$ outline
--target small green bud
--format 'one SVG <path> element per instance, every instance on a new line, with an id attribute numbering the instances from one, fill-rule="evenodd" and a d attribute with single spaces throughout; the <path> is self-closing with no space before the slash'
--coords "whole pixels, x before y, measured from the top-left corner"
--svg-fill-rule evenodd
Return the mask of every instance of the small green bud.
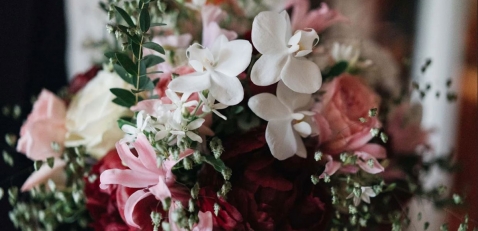
<path id="1" fill-rule="evenodd" d="M 54 157 L 50 157 L 48 158 L 47 159 L 47 163 L 50 168 L 53 168 L 54 166 L 54 160 L 55 162 Z"/>
<path id="2" fill-rule="evenodd" d="M 378 109 L 377 108 L 374 108 L 370 109 L 368 113 L 369 117 L 375 117 L 377 115 Z"/>
<path id="3" fill-rule="evenodd" d="M 377 128 L 373 128 L 370 130 L 370 134 L 371 133 L 373 137 L 375 137 L 379 134 L 380 130 Z"/>
<path id="4" fill-rule="evenodd" d="M 315 151 L 314 158 L 316 161 L 320 161 L 323 155 L 324 154 L 320 151 L 317 151 L 316 153 Z"/>
<path id="5" fill-rule="evenodd" d="M 11 147 L 14 147 L 17 140 L 17 139 L 16 135 L 12 134 L 6 134 L 5 136 L 5 140 L 7 144 Z"/>
<path id="6" fill-rule="evenodd" d="M 228 180 L 230 179 L 232 175 L 232 171 L 231 169 L 226 167 L 226 168 L 221 171 L 221 173 L 223 176 L 224 180 Z"/>
<path id="7" fill-rule="evenodd" d="M 214 213 L 217 217 L 218 215 L 218 211 L 219 213 L 220 208 L 219 204 L 215 203 L 214 206 Z"/>
<path id="8" fill-rule="evenodd" d="M 200 184 L 196 183 L 191 190 L 191 196 L 193 199 L 197 199 L 198 197 L 199 191 L 200 187 L 199 189 L 199 185 Z"/>
<path id="9" fill-rule="evenodd" d="M 314 175 L 311 175 L 311 180 L 314 185 L 316 185 L 319 181 L 320 180 L 318 176 Z"/>

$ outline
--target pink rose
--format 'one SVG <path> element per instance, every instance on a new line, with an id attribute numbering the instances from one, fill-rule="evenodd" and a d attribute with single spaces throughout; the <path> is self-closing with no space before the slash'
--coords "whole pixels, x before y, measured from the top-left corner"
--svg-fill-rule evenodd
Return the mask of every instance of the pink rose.
<path id="1" fill-rule="evenodd" d="M 166 96 L 165 92 L 168 88 L 168 83 L 172 81 L 171 76 L 173 73 L 179 75 L 184 75 L 189 74 L 195 72 L 193 68 L 188 65 L 186 66 L 182 66 L 178 67 L 172 71 L 164 73 L 159 76 L 160 79 L 155 88 L 156 92 L 160 97 L 164 97 Z"/>
<path id="2" fill-rule="evenodd" d="M 317 112 L 315 117 L 320 131 L 319 141 L 320 140 L 321 149 L 325 152 L 332 155 L 336 155 L 346 151 L 352 151 L 364 146 L 368 142 L 372 139 L 371 129 L 380 127 L 381 125 L 377 117 L 369 117 L 368 113 L 371 108 L 378 108 L 380 101 L 380 97 L 371 89 L 362 82 L 359 77 L 344 74 L 327 83 L 322 86 L 321 90 L 325 91 L 321 101 L 314 106 L 314 110 Z M 359 118 L 365 118 L 366 122 L 362 123 Z"/>
<path id="3" fill-rule="evenodd" d="M 34 172 L 27 180 L 22 187 L 23 192 L 51 178 L 56 178 L 61 177 L 62 168 L 66 165 L 60 158 L 62 154 L 65 138 L 66 130 L 65 125 L 66 107 L 63 101 L 47 90 L 43 90 L 34 105 L 31 113 L 22 127 L 20 131 L 20 138 L 17 145 L 17 151 L 26 154 L 27 157 L 33 160 L 45 160 L 51 157 L 55 157 L 55 163 L 53 169 L 45 164 L 37 171 Z M 51 147 L 53 142 L 59 144 L 60 150 L 55 150 Z"/>
<path id="4" fill-rule="evenodd" d="M 420 145 L 424 145 L 427 143 L 428 135 L 430 131 L 426 131 L 422 129 L 421 124 L 421 107 L 418 105 L 411 105 L 408 103 L 403 103 L 396 108 L 392 110 L 388 117 L 388 121 L 387 125 L 385 129 L 390 138 L 391 145 L 393 153 L 411 153 L 415 152 Z"/>

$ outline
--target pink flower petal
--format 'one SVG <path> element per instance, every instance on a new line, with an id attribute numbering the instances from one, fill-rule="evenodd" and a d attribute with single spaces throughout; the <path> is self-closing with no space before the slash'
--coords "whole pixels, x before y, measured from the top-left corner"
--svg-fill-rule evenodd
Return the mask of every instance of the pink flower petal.
<path id="1" fill-rule="evenodd" d="M 55 159 L 53 168 L 50 168 L 46 163 L 41 166 L 40 169 L 32 173 L 29 178 L 25 181 L 21 189 L 21 191 L 25 192 L 40 184 L 44 183 L 55 175 L 62 174 L 63 170 L 66 165 L 66 161 L 65 163 L 62 159 L 56 158 Z"/>
<path id="2" fill-rule="evenodd" d="M 319 176 L 319 179 L 321 179 L 325 178 L 325 175 L 330 176 L 336 173 L 342 166 L 343 165 L 339 162 L 333 160 L 332 156 L 328 155 L 325 156 L 325 157 L 328 161 L 326 164 L 324 172 Z"/>
<path id="3" fill-rule="evenodd" d="M 210 212 L 209 211 L 204 213 L 200 211 L 198 214 L 199 219 L 199 223 L 193 228 L 193 231 L 212 231 L 213 229 L 213 224 L 212 213 Z"/>
<path id="4" fill-rule="evenodd" d="M 136 140 L 133 144 L 135 148 L 138 153 L 138 156 L 143 165 L 150 170 L 156 173 L 158 169 L 157 164 L 157 157 L 156 153 L 144 134 L 139 134 Z"/>
<path id="5" fill-rule="evenodd" d="M 157 184 L 157 176 L 150 174 L 138 174 L 138 172 L 128 169 L 121 170 L 119 169 L 108 169 L 103 172 L 100 176 L 100 188 L 104 189 L 108 188 L 108 185 L 113 184 L 117 184 L 132 188 L 145 188 L 149 186 Z"/>
<path id="6" fill-rule="evenodd" d="M 387 157 L 385 148 L 380 145 L 376 144 L 367 144 L 359 148 L 355 151 L 363 152 L 367 153 L 374 157 L 379 159 L 383 159 Z"/>
<path id="7" fill-rule="evenodd" d="M 162 177 L 160 175 L 158 182 L 158 184 L 148 189 L 154 195 L 157 200 L 161 200 L 162 201 L 167 198 L 171 198 L 171 193 L 168 186 L 166 184 Z"/>
<path id="8" fill-rule="evenodd" d="M 118 154 L 123 162 L 131 169 L 138 173 L 151 174 L 152 172 L 144 166 L 140 159 L 135 156 L 131 151 L 128 146 L 125 142 L 119 141 L 116 145 L 116 147 Z"/>
<path id="9" fill-rule="evenodd" d="M 356 154 L 359 158 L 357 161 L 357 165 L 365 171 L 372 174 L 376 174 L 384 171 L 384 167 L 380 165 L 376 158 L 369 154 L 362 152 L 355 152 L 355 156 Z M 368 162 L 371 160 L 373 161 L 373 165 L 371 167 Z"/>
<path id="10" fill-rule="evenodd" d="M 140 227 L 134 220 L 133 215 L 134 209 L 138 202 L 152 194 L 150 192 L 146 192 L 142 190 L 138 190 L 130 196 L 126 202 L 125 207 L 125 213 L 124 211 L 126 223 L 129 225 L 139 229 Z"/>

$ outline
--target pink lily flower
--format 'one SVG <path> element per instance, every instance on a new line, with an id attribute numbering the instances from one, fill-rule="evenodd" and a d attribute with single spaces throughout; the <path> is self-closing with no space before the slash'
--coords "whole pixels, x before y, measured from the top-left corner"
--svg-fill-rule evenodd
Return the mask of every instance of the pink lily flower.
<path id="1" fill-rule="evenodd" d="M 202 7 L 201 12 L 203 29 L 202 36 L 202 44 L 204 47 L 208 47 L 221 35 L 225 35 L 228 40 L 233 40 L 237 38 L 237 33 L 233 31 L 222 29 L 220 28 L 218 23 L 224 18 L 224 12 L 217 6 L 209 5 L 205 5 L 207 6 Z"/>

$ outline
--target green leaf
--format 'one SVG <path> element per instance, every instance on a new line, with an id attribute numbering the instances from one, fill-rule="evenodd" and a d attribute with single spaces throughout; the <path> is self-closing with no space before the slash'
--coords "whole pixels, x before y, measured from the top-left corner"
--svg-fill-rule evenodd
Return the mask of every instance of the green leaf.
<path id="1" fill-rule="evenodd" d="M 34 167 L 35 171 L 38 171 L 43 164 L 43 161 L 42 160 L 38 160 L 34 162 Z"/>
<path id="2" fill-rule="evenodd" d="M 145 33 L 149 30 L 151 22 L 150 15 L 148 9 L 148 7 L 144 7 L 141 11 L 139 20 L 140 28 L 143 33 Z"/>
<path id="3" fill-rule="evenodd" d="M 121 106 L 125 106 L 129 107 L 134 105 L 136 102 L 136 96 L 130 91 L 125 89 L 119 88 L 111 88 L 110 91 L 121 101 L 123 101 L 121 105 L 120 103 Z M 114 101 L 113 101 L 113 102 L 117 103 Z"/>
<path id="4" fill-rule="evenodd" d="M 140 57 L 141 53 L 140 55 L 141 51 L 141 46 L 138 44 L 133 42 L 132 44 L 131 42 L 131 46 L 134 56 L 138 59 L 142 58 Z"/>
<path id="5" fill-rule="evenodd" d="M 148 68 L 154 66 L 160 63 L 164 62 L 164 59 L 158 56 L 154 55 L 148 55 L 143 58 L 142 62 L 144 62 L 147 69 Z"/>
<path id="6" fill-rule="evenodd" d="M 121 25 L 117 25 L 117 27 L 122 33 L 127 35 L 130 40 L 134 43 L 140 44 L 141 42 L 139 36 L 135 34 L 130 34 L 128 31 L 128 27 Z"/>
<path id="7" fill-rule="evenodd" d="M 119 128 L 121 129 L 123 125 L 130 125 L 134 127 L 135 127 L 137 126 L 133 123 L 129 121 L 122 119 L 118 119 L 117 123 L 118 123 Z"/>
<path id="8" fill-rule="evenodd" d="M 430 223 L 429 222 L 425 222 L 424 225 L 424 230 L 427 230 L 429 227 Z"/>
<path id="9" fill-rule="evenodd" d="M 120 53 L 116 53 L 116 57 L 118 61 L 125 70 L 125 71 L 134 76 L 135 76 L 139 73 L 137 73 L 137 68 L 135 64 L 126 54 Z"/>
<path id="10" fill-rule="evenodd" d="M 104 56 L 108 58 L 108 59 L 115 58 L 116 58 L 116 52 L 112 51 L 108 51 L 104 53 Z"/>
<path id="11" fill-rule="evenodd" d="M 114 67 L 115 72 L 126 82 L 132 84 L 132 79 L 131 77 L 126 71 L 123 67 L 117 64 L 114 64 L 113 69 Z"/>
<path id="12" fill-rule="evenodd" d="M 348 66 L 348 62 L 344 61 L 339 61 L 341 62 L 336 63 L 324 77 L 334 77 L 339 75 L 346 71 L 346 70 Z"/>
<path id="13" fill-rule="evenodd" d="M 116 98 L 112 100 L 112 102 L 120 106 L 127 107 L 125 108 L 130 108 L 132 105 L 133 107 L 135 103 L 127 102 L 123 100 L 120 98 Z"/>
<path id="14" fill-rule="evenodd" d="M 145 76 L 141 76 L 140 78 L 139 85 L 139 89 L 147 90 L 151 90 L 154 89 L 154 85 L 155 86 L 152 81 L 151 81 L 149 77 Z"/>
<path id="15" fill-rule="evenodd" d="M 213 156 L 211 155 L 207 155 L 209 156 L 204 156 L 204 161 L 212 166 L 216 171 L 221 172 L 227 169 L 227 167 L 221 159 L 217 159 Z"/>
<path id="16" fill-rule="evenodd" d="M 162 23 L 151 23 L 150 27 L 163 26 L 167 25 L 168 24 Z"/>
<path id="17" fill-rule="evenodd" d="M 54 157 L 49 157 L 51 158 L 47 158 L 47 163 L 50 168 L 53 168 L 54 164 Z"/>
<path id="18" fill-rule="evenodd" d="M 135 25 L 130 16 L 125 10 L 117 6 L 114 6 L 114 7 L 116 10 L 121 16 L 130 27 L 135 27 Z"/>
<path id="19" fill-rule="evenodd" d="M 153 42 L 147 42 L 143 44 L 143 47 L 145 47 L 149 49 L 151 49 L 158 52 L 162 54 L 165 54 L 164 48 L 158 44 Z"/>

